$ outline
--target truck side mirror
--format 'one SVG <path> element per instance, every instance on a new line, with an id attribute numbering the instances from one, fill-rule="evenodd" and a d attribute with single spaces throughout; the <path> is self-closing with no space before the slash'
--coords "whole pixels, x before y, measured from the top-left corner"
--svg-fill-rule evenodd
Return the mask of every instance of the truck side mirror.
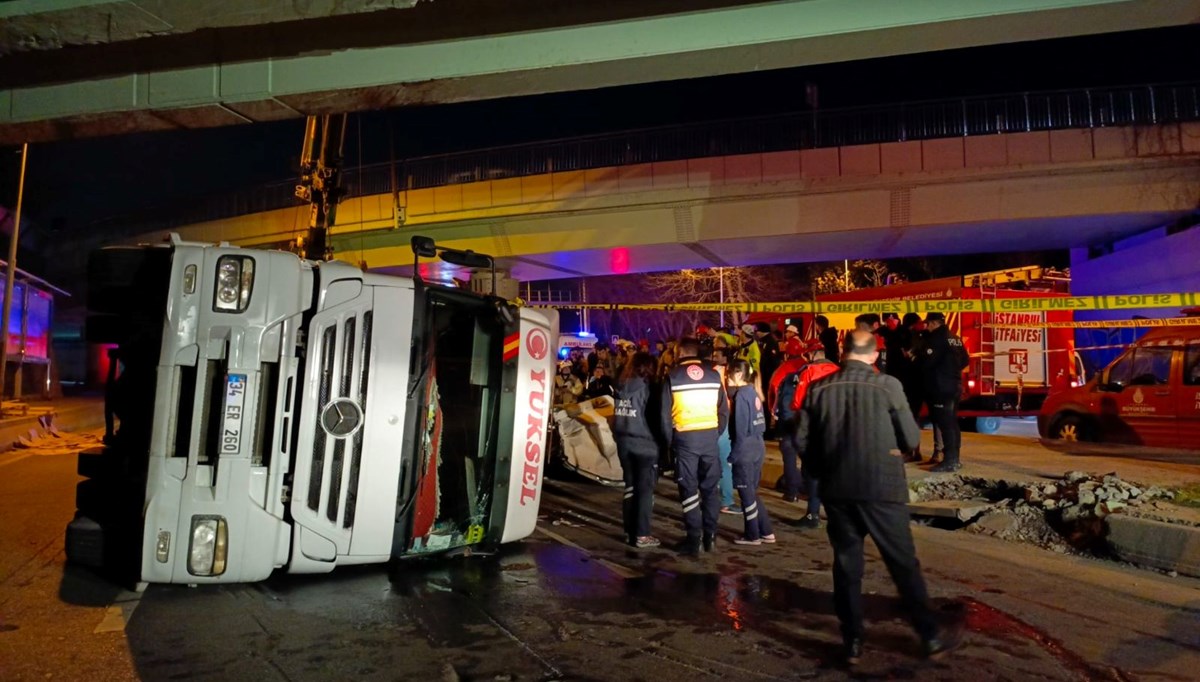
<path id="1" fill-rule="evenodd" d="M 437 254 L 435 242 L 432 238 L 421 236 L 413 236 L 410 241 L 414 255 L 418 257 L 431 258 L 435 257 Z"/>

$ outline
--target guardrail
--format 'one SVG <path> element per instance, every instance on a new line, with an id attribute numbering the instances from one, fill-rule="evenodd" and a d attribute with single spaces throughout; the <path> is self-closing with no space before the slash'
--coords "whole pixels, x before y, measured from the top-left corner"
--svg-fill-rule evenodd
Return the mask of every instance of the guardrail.
<path id="1" fill-rule="evenodd" d="M 636 130 L 408 159 L 397 163 L 398 190 L 415 189 L 584 169 L 717 156 L 926 139 L 1049 130 L 1157 124 L 1200 120 L 1200 82 L 1034 92 L 817 111 Z M 162 207 L 99 220 L 92 224 L 96 230 L 119 229 L 125 235 L 300 205 L 294 194 L 294 179 L 203 198 L 190 206 Z M 392 192 L 392 167 L 385 163 L 343 170 L 343 183 L 349 197 Z"/>

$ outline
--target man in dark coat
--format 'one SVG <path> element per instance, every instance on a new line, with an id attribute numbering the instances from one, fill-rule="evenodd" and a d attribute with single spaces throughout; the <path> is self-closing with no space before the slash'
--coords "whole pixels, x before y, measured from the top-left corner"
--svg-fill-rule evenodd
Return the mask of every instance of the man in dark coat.
<path id="1" fill-rule="evenodd" d="M 838 331 L 835 327 L 831 327 L 828 318 L 824 315 L 817 315 L 814 319 L 814 325 L 820 342 L 825 352 L 825 357 L 832 362 L 839 363 L 841 358 L 838 340 Z"/>
<path id="2" fill-rule="evenodd" d="M 828 536 L 835 552 L 833 569 L 835 609 L 841 625 L 846 663 L 854 665 L 861 657 L 863 636 L 862 579 L 864 570 L 863 539 L 871 535 L 899 592 L 904 607 L 922 643 L 924 654 L 932 659 L 953 649 L 961 642 L 962 627 L 941 628 L 932 609 L 916 555 L 907 508 L 908 490 L 900 453 L 916 447 L 920 432 L 911 414 L 901 386 L 895 378 L 876 372 L 873 367 L 879 353 L 873 333 L 859 329 L 848 336 L 842 370 L 812 384 L 804 400 L 796 433 L 805 467 L 817 477 L 828 520 Z"/>
<path id="3" fill-rule="evenodd" d="M 927 314 L 925 322 L 929 330 L 921 360 L 925 397 L 928 402 L 930 420 L 941 433 L 944 460 L 931 470 L 935 472 L 954 472 L 961 468 L 960 457 L 961 435 L 957 414 L 957 409 L 962 390 L 962 373 L 969 363 L 969 357 L 960 338 L 950 333 L 942 313 L 932 312 Z"/>

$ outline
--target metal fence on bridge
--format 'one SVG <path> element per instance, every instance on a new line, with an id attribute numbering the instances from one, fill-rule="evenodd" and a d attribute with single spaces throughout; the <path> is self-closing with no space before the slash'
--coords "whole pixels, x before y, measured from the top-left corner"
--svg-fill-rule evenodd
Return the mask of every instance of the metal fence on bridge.
<path id="1" fill-rule="evenodd" d="M 407 159 L 397 163 L 398 190 L 415 189 L 566 171 L 695 158 L 914 140 L 1051 130 L 1158 124 L 1200 120 L 1200 82 L 1110 88 L 1032 92 L 817 111 L 645 129 Z M 283 181 L 200 199 L 190 206 L 165 207 L 104 219 L 93 224 L 98 231 L 113 227 L 127 234 L 161 229 L 299 205 L 294 195 L 295 181 Z M 346 169 L 342 178 L 348 197 L 391 193 L 393 186 L 391 165 L 387 163 Z"/>

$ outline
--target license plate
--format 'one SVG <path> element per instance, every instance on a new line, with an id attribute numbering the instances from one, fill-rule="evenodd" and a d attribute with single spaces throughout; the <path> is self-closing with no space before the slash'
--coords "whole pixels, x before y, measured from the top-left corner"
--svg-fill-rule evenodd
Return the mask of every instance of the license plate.
<path id="1" fill-rule="evenodd" d="M 220 453 L 227 455 L 234 455 L 240 452 L 242 425 L 247 374 L 227 374 L 224 406 L 222 435 Z"/>

